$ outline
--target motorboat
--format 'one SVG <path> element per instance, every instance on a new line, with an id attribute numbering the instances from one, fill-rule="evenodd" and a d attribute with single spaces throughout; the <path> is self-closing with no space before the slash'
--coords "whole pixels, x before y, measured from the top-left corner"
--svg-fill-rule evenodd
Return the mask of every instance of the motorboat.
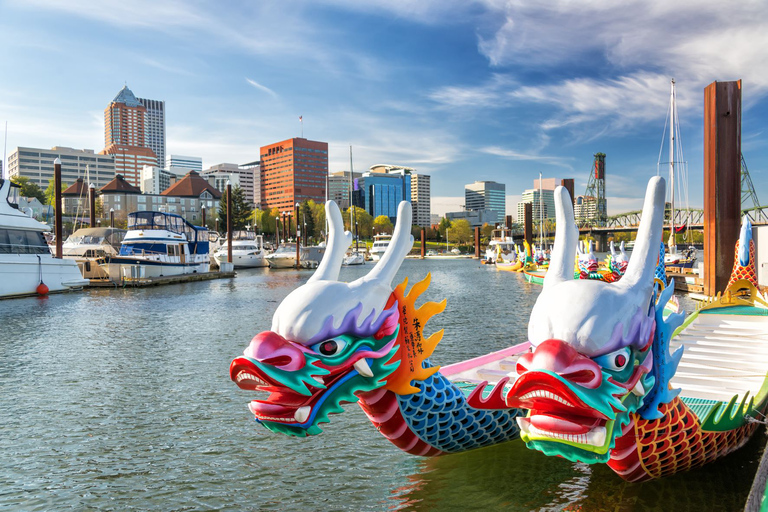
<path id="1" fill-rule="evenodd" d="M 266 253 L 263 240 L 263 235 L 257 235 L 250 231 L 234 231 L 232 238 L 232 256 L 231 261 L 235 268 L 248 268 L 267 267 Z M 213 257 L 217 265 L 228 261 L 228 244 L 227 240 L 222 240 L 219 248 L 213 253 Z"/>
<path id="2" fill-rule="evenodd" d="M 108 256 L 116 256 L 119 251 L 127 230 L 110 227 L 98 227 L 96 228 L 82 228 L 77 230 L 64 241 L 62 247 L 62 255 L 64 259 L 71 259 L 76 261 L 83 277 L 87 279 L 107 279 L 108 277 L 105 269 L 99 265 L 99 261 Z"/>
<path id="3" fill-rule="evenodd" d="M 102 264 L 105 268 L 110 280 L 115 281 L 169 276 L 208 272 L 210 268 L 208 230 L 204 227 L 192 225 L 181 216 L 164 212 L 140 211 L 128 214 L 128 230 L 124 238 L 118 255 L 106 258 Z"/>
<path id="4" fill-rule="evenodd" d="M 485 261 L 489 263 L 496 263 L 499 257 L 501 262 L 515 262 L 516 258 L 516 254 L 515 245 L 511 236 L 511 231 L 505 229 L 493 230 L 491 241 L 490 240 L 485 253 Z"/>
<path id="5" fill-rule="evenodd" d="M 0 298 L 16 297 L 65 291 L 69 289 L 80 288 L 90 283 L 81 276 L 76 262 L 72 260 L 54 258 L 46 242 L 44 233 L 50 231 L 50 227 L 36 220 L 19 210 L 18 205 L 20 188 L 9 180 L 0 179 Z"/>
<path id="6" fill-rule="evenodd" d="M 372 261 L 378 261 L 384 253 L 389 245 L 393 235 L 387 234 L 380 234 L 374 236 L 374 241 L 372 246 L 369 252 Z"/>
<path id="7" fill-rule="evenodd" d="M 269 254 L 265 258 L 270 268 L 281 269 L 296 268 L 296 257 L 297 251 L 295 243 L 290 242 L 281 244 L 273 253 Z M 325 251 L 325 246 L 313 246 L 303 247 L 299 246 L 299 266 L 302 268 L 316 268 L 321 260 Z"/>
<path id="8" fill-rule="evenodd" d="M 354 251 L 344 256 L 346 257 L 342 260 L 342 265 L 346 266 L 363 265 L 365 262 L 365 258 L 363 253 L 358 251 Z"/>

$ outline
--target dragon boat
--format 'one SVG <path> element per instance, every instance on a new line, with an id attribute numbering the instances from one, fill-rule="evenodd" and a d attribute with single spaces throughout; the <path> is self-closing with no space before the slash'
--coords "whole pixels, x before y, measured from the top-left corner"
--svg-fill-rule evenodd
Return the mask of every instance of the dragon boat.
<path id="1" fill-rule="evenodd" d="M 439 368 L 428 360 L 444 332 L 424 335 L 425 323 L 445 308 L 445 301 L 416 303 L 429 286 L 429 276 L 409 289 L 407 280 L 393 289 L 391 282 L 412 244 L 410 204 L 401 203 L 392 244 L 373 270 L 351 284 L 337 281 L 342 257 L 351 240 L 334 202 L 325 205 L 329 226 L 329 248 L 313 277 L 286 297 L 275 312 L 270 330 L 256 335 L 241 356 L 230 364 L 230 377 L 241 389 L 267 393 L 248 405 L 256 420 L 269 430 L 295 436 L 318 435 L 333 413 L 340 413 L 344 402 L 357 402 L 382 435 L 406 453 L 425 456 L 453 453 L 521 438 L 529 448 L 577 462 L 605 463 L 625 480 L 639 481 L 663 477 L 709 463 L 741 447 L 755 431 L 768 399 L 768 306 L 757 290 L 754 268 L 754 249 L 747 226 L 743 229 L 732 281 L 727 290 L 686 319 L 682 313 L 662 314 L 675 286 L 663 286 L 663 260 L 659 260 L 664 209 L 664 179 L 656 177 L 649 183 L 636 245 L 621 281 L 615 282 L 573 278 L 578 236 L 569 195 L 561 186 L 555 193 L 557 222 L 555 246 L 542 291 L 533 308 L 528 328 L 529 341 L 480 357 Z"/>
<path id="2" fill-rule="evenodd" d="M 532 311 L 528 332 L 532 350 L 518 359 L 514 384 L 506 393 L 506 406 L 529 410 L 526 416 L 518 419 L 526 446 L 546 454 L 586 463 L 605 463 L 625 480 L 640 481 L 663 477 L 714 461 L 744 445 L 756 429 L 768 399 L 768 309 L 756 286 L 753 245 L 748 220 L 742 229 L 732 279 L 727 289 L 686 319 L 682 313 L 663 316 L 663 307 L 672 295 L 674 286 L 666 286 L 657 277 L 664 207 L 664 180 L 656 177 L 649 184 L 636 246 L 621 280 L 615 283 L 570 279 L 578 235 L 569 198 L 562 190 L 556 192 L 557 221 L 555 251 L 542 291 Z"/>

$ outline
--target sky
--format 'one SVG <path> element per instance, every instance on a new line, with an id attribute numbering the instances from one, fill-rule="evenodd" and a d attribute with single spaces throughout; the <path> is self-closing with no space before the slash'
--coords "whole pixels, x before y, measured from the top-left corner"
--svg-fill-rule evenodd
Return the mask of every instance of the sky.
<path id="1" fill-rule="evenodd" d="M 606 153 L 606 191 L 609 215 L 640 209 L 647 179 L 657 174 L 658 161 L 668 162 L 667 149 L 661 149 L 668 109 L 671 78 L 675 78 L 682 147 L 688 171 L 688 204 L 701 208 L 703 191 L 703 88 L 715 81 L 742 80 L 742 151 L 761 202 L 768 205 L 768 3 L 763 0 L 623 0 L 376 0 L 248 1 L 0 0 L 0 123 L 7 122 L 7 154 L 18 146 L 47 148 L 61 146 L 100 151 L 104 146 L 104 110 L 125 84 L 139 97 L 166 101 L 166 153 L 202 157 L 204 168 L 217 163 L 243 163 L 257 160 L 260 146 L 298 136 L 329 143 L 329 171 L 348 170 L 351 145 L 355 172 L 380 163 L 404 165 L 431 176 L 432 214 L 459 210 L 464 202 L 464 185 L 480 179 L 506 184 L 507 213 L 516 215 L 516 203 L 536 178 L 574 178 L 576 194 L 584 193 L 595 152 Z"/>

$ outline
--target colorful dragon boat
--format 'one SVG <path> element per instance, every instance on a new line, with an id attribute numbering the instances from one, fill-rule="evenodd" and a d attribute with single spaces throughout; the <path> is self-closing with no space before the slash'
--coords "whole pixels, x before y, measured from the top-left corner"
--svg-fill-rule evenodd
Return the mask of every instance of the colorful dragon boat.
<path id="1" fill-rule="evenodd" d="M 443 310 L 446 302 L 415 304 L 429 285 L 429 276 L 407 290 L 407 280 L 392 290 L 391 281 L 412 244 L 410 204 L 400 204 L 394 237 L 384 256 L 369 274 L 351 283 L 338 282 L 340 261 L 350 242 L 335 204 L 328 202 L 329 248 L 313 277 L 286 297 L 274 314 L 271 330 L 256 335 L 246 349 L 230 366 L 230 375 L 240 388 L 269 393 L 248 406 L 258 422 L 273 431 L 296 436 L 319 434 L 332 413 L 342 412 L 341 403 L 357 401 L 377 429 L 396 446 L 411 454 L 433 456 L 496 444 L 521 437 L 529 448 L 577 462 L 606 463 L 622 477 L 633 482 L 662 477 L 708 463 L 742 446 L 755 430 L 768 401 L 768 304 L 759 295 L 754 277 L 754 250 L 747 227 L 743 228 L 733 280 L 727 290 L 691 316 L 661 314 L 674 289 L 657 278 L 664 208 L 664 180 L 656 177 L 649 182 L 637 243 L 622 279 L 616 282 L 572 279 L 578 234 L 568 193 L 560 187 L 555 194 L 557 214 L 556 242 L 542 291 L 532 311 L 528 330 L 529 342 L 439 369 L 428 361 L 443 333 L 424 336 L 425 322 Z"/>

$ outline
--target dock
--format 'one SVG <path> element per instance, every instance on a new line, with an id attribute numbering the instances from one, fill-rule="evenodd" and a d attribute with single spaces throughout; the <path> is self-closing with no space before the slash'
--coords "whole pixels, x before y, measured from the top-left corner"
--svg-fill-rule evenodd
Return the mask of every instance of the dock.
<path id="1" fill-rule="evenodd" d="M 180 283 L 193 282 L 235 277 L 236 273 L 233 271 L 226 272 L 217 271 L 211 272 L 187 274 L 170 276 L 134 278 L 124 278 L 120 281 L 102 280 L 91 280 L 90 284 L 85 288 L 96 288 L 145 287 Z"/>
<path id="2" fill-rule="evenodd" d="M 688 294 L 703 294 L 704 290 L 704 285 L 703 280 L 699 275 L 689 271 L 685 271 L 689 269 L 678 269 L 683 271 L 682 272 L 677 270 L 674 272 L 666 271 L 667 280 L 671 279 L 675 279 L 675 291 L 676 291 Z"/>

